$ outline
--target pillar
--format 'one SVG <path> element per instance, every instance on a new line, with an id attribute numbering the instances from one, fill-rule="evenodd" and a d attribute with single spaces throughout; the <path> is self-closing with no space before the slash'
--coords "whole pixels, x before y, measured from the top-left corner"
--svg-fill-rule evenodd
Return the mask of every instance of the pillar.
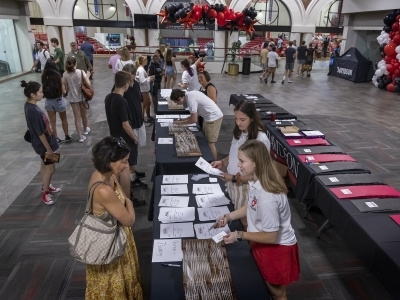
<path id="1" fill-rule="evenodd" d="M 14 25 L 17 42 L 21 65 L 20 69 L 16 66 L 17 71 L 30 71 L 33 64 L 33 57 L 32 53 L 33 47 L 33 43 L 31 35 L 31 26 L 29 16 L 23 16 L 21 15 L 18 20 L 14 20 Z"/>
<path id="2" fill-rule="evenodd" d="M 73 26 L 63 26 L 61 30 L 62 30 L 63 41 L 64 47 L 66 49 L 63 49 L 65 54 L 69 53 L 71 51 L 70 47 L 70 43 L 74 41 L 75 43 L 76 39 Z"/>
<path id="3" fill-rule="evenodd" d="M 354 30 L 352 19 L 350 14 L 345 14 L 344 16 L 343 29 L 343 38 L 341 43 L 340 52 L 340 56 L 350 48 L 356 46 L 357 36 L 357 31 Z"/>
<path id="4" fill-rule="evenodd" d="M 160 30 L 158 29 L 147 29 L 148 31 L 148 37 L 149 45 L 147 46 L 154 48 L 154 49 L 158 49 L 159 45 L 158 39 L 159 37 Z M 151 50 L 152 52 L 152 49 Z"/>
<path id="5" fill-rule="evenodd" d="M 145 29 L 134 29 L 133 32 L 135 33 L 133 33 L 135 40 L 137 46 L 140 47 L 147 46 L 146 43 L 145 33 Z M 141 48 L 138 48 L 137 50 L 138 52 L 142 51 Z"/>
<path id="6" fill-rule="evenodd" d="M 291 32 L 289 35 L 289 40 L 291 41 L 296 40 L 297 42 L 298 47 L 301 43 L 300 38 L 301 40 L 301 34 L 296 32 Z"/>
<path id="7" fill-rule="evenodd" d="M 219 48 L 225 48 L 225 31 L 221 30 L 215 30 L 214 33 L 214 39 L 215 53 L 214 52 L 215 57 L 222 58 L 225 56 L 225 49 L 216 49 Z"/>
<path id="8" fill-rule="evenodd" d="M 49 49 L 50 53 L 54 53 L 54 49 L 51 45 L 50 39 L 52 38 L 56 38 L 59 40 L 60 46 L 60 48 L 62 43 L 59 31 L 59 27 L 57 26 L 46 26 L 46 31 L 48 36 L 49 44 Z M 69 44 L 65 45 L 64 43 L 64 47 L 69 46 Z"/>

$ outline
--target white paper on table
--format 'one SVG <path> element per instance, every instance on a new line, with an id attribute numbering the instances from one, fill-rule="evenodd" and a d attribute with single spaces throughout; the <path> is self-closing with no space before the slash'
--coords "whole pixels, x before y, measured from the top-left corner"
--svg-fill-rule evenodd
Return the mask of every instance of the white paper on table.
<path id="1" fill-rule="evenodd" d="M 178 115 L 156 115 L 156 119 L 178 119 L 181 117 Z"/>
<path id="2" fill-rule="evenodd" d="M 182 261 L 183 257 L 182 244 L 181 239 L 154 239 L 153 249 L 152 262 L 169 262 Z"/>
<path id="3" fill-rule="evenodd" d="M 170 95 L 172 91 L 172 89 L 161 89 L 160 92 L 161 96 L 166 96 L 164 95 L 170 96 Z"/>
<path id="4" fill-rule="evenodd" d="M 305 136 L 323 136 L 324 134 L 322 132 L 318 131 L 302 131 Z"/>
<path id="5" fill-rule="evenodd" d="M 188 129 L 192 132 L 197 132 L 200 130 L 196 127 L 188 127 Z"/>
<path id="6" fill-rule="evenodd" d="M 217 183 L 218 181 L 218 179 L 217 178 L 209 177 L 209 182 L 212 183 Z"/>
<path id="7" fill-rule="evenodd" d="M 227 206 L 221 206 L 217 207 L 199 208 L 196 210 L 198 210 L 199 220 L 202 221 L 206 221 L 215 220 L 219 217 L 229 213 L 230 212 Z"/>
<path id="8" fill-rule="evenodd" d="M 188 207 L 189 197 L 190 196 L 167 196 L 163 195 L 165 196 L 161 196 L 159 204 L 159 206 L 174 207 Z"/>
<path id="9" fill-rule="evenodd" d="M 197 239 L 210 239 L 217 234 L 223 231 L 227 233 L 229 233 L 231 232 L 227 224 L 225 227 L 217 228 L 209 230 L 215 223 L 202 223 L 200 224 L 195 224 L 194 227 Z"/>
<path id="10" fill-rule="evenodd" d="M 210 177 L 209 176 L 209 174 L 196 174 L 198 175 L 194 175 L 190 178 L 194 181 L 198 181 L 204 178 Z"/>
<path id="11" fill-rule="evenodd" d="M 221 189 L 220 185 L 217 183 L 213 183 L 211 184 L 193 184 L 193 189 L 192 193 L 197 195 L 202 194 L 223 194 L 223 192 Z"/>
<path id="12" fill-rule="evenodd" d="M 221 232 L 212 237 L 212 238 L 217 244 L 223 240 L 223 236 L 224 237 L 229 234 L 225 233 L 227 232 L 222 231 Z"/>
<path id="13" fill-rule="evenodd" d="M 188 183 L 188 175 L 163 175 L 163 179 L 162 184 L 181 184 Z"/>
<path id="14" fill-rule="evenodd" d="M 299 133 L 284 133 L 282 134 L 286 137 L 300 137 L 303 136 Z"/>
<path id="15" fill-rule="evenodd" d="M 195 196 L 198 207 L 204 207 L 202 208 L 209 207 L 214 207 L 219 206 L 226 205 L 231 203 L 229 199 L 224 196 L 226 195 L 222 194 L 208 194 L 206 195 L 197 195 Z"/>
<path id="16" fill-rule="evenodd" d="M 160 123 L 160 126 L 163 127 L 169 127 L 171 123 Z"/>
<path id="17" fill-rule="evenodd" d="M 162 119 L 157 119 L 157 122 L 160 123 L 171 123 L 175 120 L 171 119 L 167 119 L 161 118 Z"/>
<path id="18" fill-rule="evenodd" d="M 246 99 L 258 99 L 258 97 L 256 96 L 246 96 Z"/>
<path id="19" fill-rule="evenodd" d="M 184 115 L 180 115 L 180 119 L 184 119 L 190 117 L 190 114 L 186 114 Z"/>
<path id="20" fill-rule="evenodd" d="M 158 144 L 173 144 L 173 138 L 158 138 Z"/>
<path id="21" fill-rule="evenodd" d="M 195 236 L 193 226 L 193 222 L 189 222 L 187 223 L 180 223 L 164 224 L 160 224 L 160 238 L 178 238 L 189 237 L 193 237 Z"/>
<path id="22" fill-rule="evenodd" d="M 178 208 L 172 207 L 161 207 L 160 210 L 158 218 L 160 222 L 165 223 L 183 222 L 194 221 L 195 219 L 195 208 L 193 207 Z"/>
<path id="23" fill-rule="evenodd" d="M 166 195 L 183 194 L 188 194 L 188 189 L 187 184 L 183 184 L 179 185 L 161 185 L 161 195 Z"/>
<path id="24" fill-rule="evenodd" d="M 180 126 L 197 126 L 197 123 L 192 123 L 190 124 L 183 124 Z"/>
<path id="25" fill-rule="evenodd" d="M 158 105 L 168 105 L 168 101 L 158 101 Z"/>
<path id="26" fill-rule="evenodd" d="M 195 164 L 198 167 L 207 173 L 212 175 L 216 175 L 218 176 L 222 174 L 222 173 L 224 173 L 217 169 L 212 167 L 210 163 L 203 159 L 205 158 L 200 157 Z"/>

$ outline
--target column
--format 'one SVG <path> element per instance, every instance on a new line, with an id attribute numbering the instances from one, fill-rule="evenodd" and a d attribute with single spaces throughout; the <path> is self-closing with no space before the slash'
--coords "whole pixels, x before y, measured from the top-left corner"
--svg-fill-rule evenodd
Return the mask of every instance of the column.
<path id="1" fill-rule="evenodd" d="M 152 51 L 159 48 L 159 44 L 158 40 L 160 31 L 159 29 L 147 29 L 148 31 L 148 37 L 149 45 L 147 46 L 151 47 L 150 51 L 153 52 L 155 51 Z"/>
<path id="2" fill-rule="evenodd" d="M 214 32 L 214 44 L 215 48 L 224 48 L 225 46 L 225 31 L 221 30 L 220 31 L 216 30 Z M 225 54 L 225 49 L 215 49 L 215 53 L 214 54 L 216 58 L 224 58 Z"/>
<path id="3" fill-rule="evenodd" d="M 356 45 L 357 37 L 357 33 L 358 32 L 353 29 L 353 24 L 352 19 L 350 14 L 345 14 L 344 16 L 343 29 L 343 38 L 341 44 L 340 51 L 340 55 L 344 54 L 349 48 L 357 46 Z"/>
<path id="4" fill-rule="evenodd" d="M 50 53 L 54 53 L 54 49 L 51 45 L 50 39 L 53 38 L 57 38 L 59 41 L 61 47 L 61 40 L 59 32 L 59 27 L 57 26 L 46 26 L 46 31 L 48 36 L 49 44 L 49 49 Z M 66 45 L 69 46 L 69 45 L 70 44 Z"/>
<path id="5" fill-rule="evenodd" d="M 74 32 L 74 28 L 69 26 L 64 26 L 60 29 L 62 30 L 63 41 L 65 49 L 63 49 L 65 54 L 69 53 L 71 51 L 70 47 L 70 43 L 76 41 L 75 33 Z"/>
<path id="6" fill-rule="evenodd" d="M 311 33 L 304 33 L 303 36 L 303 40 L 306 41 L 306 45 L 308 48 L 308 44 L 311 42 L 312 42 L 313 34 Z"/>
<path id="7" fill-rule="evenodd" d="M 18 47 L 22 71 L 30 71 L 33 64 L 33 56 L 32 52 L 33 48 L 33 41 L 31 41 L 31 35 L 30 37 L 31 28 L 29 16 L 23 16 L 21 15 L 18 20 L 14 21 L 15 32 L 17 40 Z"/>
<path id="8" fill-rule="evenodd" d="M 289 41 L 290 41 L 296 40 L 297 42 L 298 47 L 301 43 L 300 38 L 301 38 L 301 34 L 296 32 L 291 32 L 289 35 Z"/>
<path id="9" fill-rule="evenodd" d="M 138 50 L 136 51 L 141 52 L 143 48 L 142 49 L 141 47 L 146 46 L 145 33 L 145 29 L 135 29 L 134 28 L 133 33 L 135 40 L 137 46 L 141 48 L 136 49 Z"/>

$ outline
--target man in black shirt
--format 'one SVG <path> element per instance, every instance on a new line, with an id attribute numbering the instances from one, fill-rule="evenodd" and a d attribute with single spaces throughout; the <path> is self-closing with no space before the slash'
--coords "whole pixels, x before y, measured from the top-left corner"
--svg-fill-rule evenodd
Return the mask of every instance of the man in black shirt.
<path id="1" fill-rule="evenodd" d="M 306 42 L 304 41 L 302 41 L 300 47 L 298 47 L 297 52 L 297 60 L 298 64 L 297 73 L 297 77 L 301 76 L 300 75 L 300 71 L 303 67 L 306 62 L 306 59 L 307 47 L 305 46 Z M 303 75 L 303 71 L 302 70 L 301 75 Z"/>
<path id="2" fill-rule="evenodd" d="M 327 36 L 325 36 L 323 40 L 323 54 L 325 59 L 327 56 L 327 52 L 330 41 L 330 38 Z"/>
<path id="3" fill-rule="evenodd" d="M 286 57 L 285 72 L 283 78 L 282 83 L 284 85 L 286 76 L 288 76 L 288 83 L 292 83 L 291 79 L 291 75 L 294 68 L 294 63 L 296 56 L 296 50 L 291 46 L 293 46 L 293 42 L 291 41 L 289 41 L 289 47 L 285 50 Z"/>
<path id="4" fill-rule="evenodd" d="M 149 76 L 155 76 L 155 79 L 153 83 L 152 92 L 152 100 L 155 112 L 157 115 L 157 104 L 158 106 L 157 98 L 158 92 L 161 88 L 161 83 L 163 75 L 164 77 L 163 70 L 159 64 L 160 59 L 158 55 L 153 55 L 153 60 L 149 67 L 149 71 L 148 72 Z"/>
<path id="5" fill-rule="evenodd" d="M 109 125 L 110 135 L 117 138 L 122 137 L 126 142 L 131 151 L 130 150 L 129 165 L 131 167 L 137 164 L 137 146 L 138 140 L 130 124 L 128 102 L 123 96 L 128 89 L 130 84 L 131 76 L 127 73 L 123 71 L 120 71 L 115 74 L 115 88 L 113 92 L 106 96 L 105 101 L 105 108 L 108 125 Z M 122 172 L 119 179 L 120 184 L 126 196 L 130 195 L 130 176 L 131 170 L 128 168 Z M 131 199 L 136 207 L 144 205 L 145 201 L 139 201 L 136 199 Z"/>

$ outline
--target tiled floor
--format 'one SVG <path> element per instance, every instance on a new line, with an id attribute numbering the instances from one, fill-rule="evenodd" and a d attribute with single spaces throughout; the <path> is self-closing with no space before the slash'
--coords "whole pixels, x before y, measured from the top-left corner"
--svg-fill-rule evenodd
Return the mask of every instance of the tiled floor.
<path id="1" fill-rule="evenodd" d="M 20 78 L 0 84 L 0 262 L 0 299 L 83 299 L 85 286 L 85 267 L 71 258 L 68 251 L 67 239 L 75 226 L 74 221 L 83 215 L 87 184 L 93 170 L 90 158 L 91 147 L 108 133 L 103 102 L 104 97 L 111 89 L 113 80 L 105 58 L 96 58 L 95 63 L 96 69 L 93 84 L 96 93 L 89 112 L 89 125 L 92 130 L 85 143 L 79 144 L 74 133 L 74 142 L 63 146 L 60 151 L 62 158 L 54 176 L 54 184 L 62 186 L 62 192 L 56 196 L 55 206 L 48 207 L 39 202 L 40 192 L 39 160 L 30 146 L 22 138 L 26 128 L 23 111 L 24 98 L 19 83 Z M 400 152 L 398 119 L 397 115 L 400 108 L 399 95 L 380 91 L 371 84 L 357 84 L 326 76 L 327 62 L 318 61 L 315 66 L 311 78 L 295 77 L 292 84 L 281 84 L 282 68 L 278 70 L 277 83 L 265 85 L 259 82 L 258 75 L 232 77 L 220 74 L 212 74 L 213 82 L 218 87 L 218 104 L 226 115 L 217 146 L 220 157 L 227 155 L 232 136 L 233 120 L 233 108 L 228 106 L 230 93 L 260 93 L 296 115 L 311 126 L 324 132 L 328 138 L 370 169 L 374 173 L 384 177 L 388 183 L 400 189 Z M 291 199 L 292 221 L 300 247 L 301 261 L 301 280 L 288 287 L 288 299 L 391 299 L 359 258 L 331 228 L 324 233 L 321 240 L 316 239 L 316 232 L 325 219 L 318 211 L 312 211 L 308 218 L 304 220 L 301 206 L 296 199 Z M 145 292 L 148 299 L 152 242 L 152 223 L 147 221 L 147 207 L 137 209 L 137 218 L 134 228 Z M 154 145 L 148 138 L 147 147 L 140 149 L 138 169 L 147 173 L 146 181 L 150 185 L 149 190 L 135 192 L 135 197 L 148 200 L 151 194 L 150 174 L 154 166 Z M 72 112 L 68 106 L 69 132 L 75 131 Z M 26 80 L 39 80 L 39 74 L 29 74 L 22 78 Z M 61 127 L 57 128 L 63 138 Z M 39 103 L 42 109 L 45 103 Z"/>

